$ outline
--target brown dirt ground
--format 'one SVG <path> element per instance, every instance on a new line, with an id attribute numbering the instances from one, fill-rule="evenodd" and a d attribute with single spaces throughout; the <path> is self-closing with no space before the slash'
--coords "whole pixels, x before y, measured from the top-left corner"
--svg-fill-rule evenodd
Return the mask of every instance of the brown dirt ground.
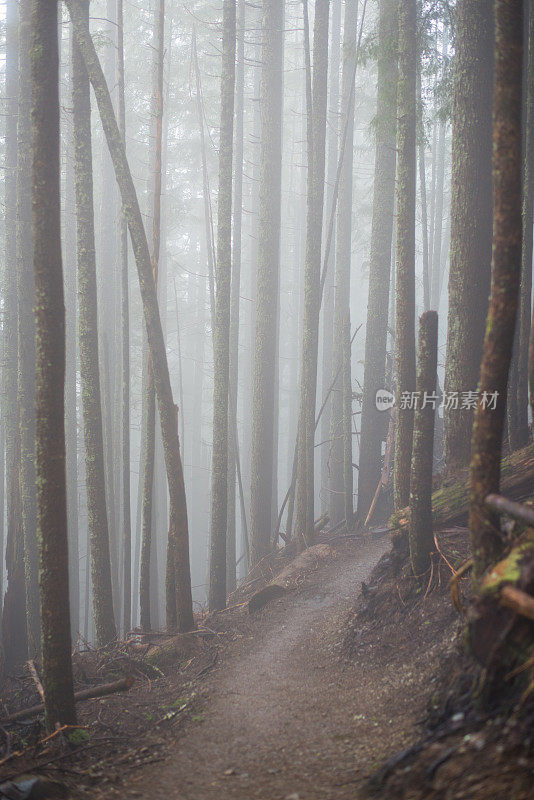
<path id="1" fill-rule="evenodd" d="M 390 552 L 389 537 L 368 535 L 361 539 L 336 542 L 332 556 L 295 584 L 297 588 L 251 615 L 239 601 L 233 610 L 204 619 L 204 627 L 213 630 L 212 638 L 189 637 L 177 661 L 148 675 L 139 658 L 138 684 L 127 694 L 84 703 L 79 712 L 89 738 L 70 753 L 66 744 L 39 744 L 44 735 L 38 724 L 26 731 L 24 755 L 0 763 L 0 781 L 29 769 L 66 782 L 75 798 L 166 798 L 180 800 L 206 800 L 211 797 L 232 800 L 350 800 L 376 793 L 388 800 L 529 799 L 532 760 L 524 745 L 524 727 L 509 722 L 509 747 L 502 744 L 503 719 L 481 720 L 458 704 L 459 686 L 469 680 L 469 662 L 461 655 L 458 643 L 461 624 L 450 603 L 448 582 L 451 572 L 443 557 L 436 556 L 432 574 L 419 583 L 411 578 L 401 549 Z M 468 550 L 464 531 L 456 530 L 437 535 L 443 555 L 456 568 Z M 133 669 L 114 654 L 104 666 L 108 678 L 115 661 L 118 672 Z M 408 751 L 404 758 L 383 763 L 400 751 Z"/>

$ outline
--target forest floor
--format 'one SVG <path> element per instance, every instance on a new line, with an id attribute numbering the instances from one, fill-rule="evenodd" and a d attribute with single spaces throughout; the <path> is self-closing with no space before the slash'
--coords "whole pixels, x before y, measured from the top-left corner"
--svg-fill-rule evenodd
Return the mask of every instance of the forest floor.
<path id="1" fill-rule="evenodd" d="M 368 534 L 333 544 L 328 557 L 294 582 L 293 589 L 251 615 L 238 592 L 234 608 L 203 620 L 213 638 L 194 637 L 178 659 L 151 676 L 144 674 L 129 693 L 81 704 L 80 721 L 88 726 L 87 740 L 70 753 L 51 750 L 0 765 L 0 781 L 28 769 L 63 781 L 78 798 L 166 798 L 180 800 L 232 799 L 239 800 L 348 800 L 378 793 L 384 798 L 531 798 L 521 779 L 533 765 L 520 754 L 512 763 L 512 774 L 519 777 L 520 791 L 500 793 L 495 775 L 476 781 L 475 792 L 464 791 L 466 769 L 478 777 L 472 761 L 485 762 L 478 721 L 452 707 L 442 688 L 459 672 L 467 673 L 457 644 L 461 623 L 450 602 L 448 582 L 451 572 L 445 560 L 456 565 L 465 557 L 467 541 L 460 528 L 439 536 L 444 557 L 438 557 L 426 586 L 412 580 L 387 535 Z M 429 736 L 428 723 L 433 713 L 448 724 Z M 483 768 L 490 773 L 498 761 L 492 752 Z M 400 751 L 405 756 L 385 762 Z"/>

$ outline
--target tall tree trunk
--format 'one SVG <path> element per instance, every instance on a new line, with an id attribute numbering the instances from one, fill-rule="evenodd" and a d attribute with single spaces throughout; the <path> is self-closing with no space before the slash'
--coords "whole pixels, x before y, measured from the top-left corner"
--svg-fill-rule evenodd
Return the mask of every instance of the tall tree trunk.
<path id="1" fill-rule="evenodd" d="M 437 374 L 438 322 L 437 311 L 428 311 L 421 316 L 419 327 L 419 345 L 417 373 L 417 391 L 418 403 L 415 413 L 413 453 L 410 484 L 410 521 L 409 532 L 410 556 L 413 574 L 418 577 L 426 572 L 430 565 L 430 555 L 433 548 L 432 503 L 432 474 L 434 429 L 436 401 L 432 399 L 435 395 Z"/>
<path id="2" fill-rule="evenodd" d="M 69 540 L 69 584 L 72 634 L 74 640 L 81 631 L 80 622 L 80 578 L 78 483 L 78 427 L 77 404 L 77 286 L 76 227 L 75 208 L 74 145 L 72 123 L 72 117 L 69 121 L 67 145 L 65 149 L 66 162 L 65 167 L 64 234 L 63 238 L 64 256 L 66 326 L 66 369 L 65 392 L 67 497 L 68 532 Z M 72 97 L 72 86 L 69 78 L 68 92 Z M 69 55 L 72 41 L 70 36 Z M 70 106 L 70 98 L 65 100 Z"/>
<path id="3" fill-rule="evenodd" d="M 141 625 L 145 631 L 151 627 L 151 595 L 156 589 L 155 585 L 151 587 L 151 553 L 153 549 L 154 515 L 154 485 L 156 438 L 155 393 L 152 372 L 152 360 L 149 353 L 147 369 L 147 408 L 144 450 L 144 467 L 142 543 L 140 591 Z M 156 23 L 157 33 L 156 39 L 157 45 L 154 78 L 155 82 L 154 89 L 155 134 L 153 188 L 153 238 L 152 267 L 156 292 L 158 285 L 158 271 L 160 255 L 161 231 L 162 146 L 163 136 L 163 85 L 165 0 L 160 0 L 157 7 Z M 169 570 L 169 613 L 173 616 L 175 588 L 172 584 L 174 577 L 173 570 Z M 175 627 L 175 622 L 169 627 Z"/>
<path id="4" fill-rule="evenodd" d="M 3 297 L 4 305 L 3 328 L 3 369 L 2 420 L 5 438 L 5 469 L 7 536 L 9 538 L 9 521 L 14 518 L 13 509 L 16 504 L 16 493 L 12 492 L 14 481 L 14 470 L 18 471 L 18 463 L 15 459 L 16 441 L 18 437 L 17 406 L 16 402 L 17 394 L 17 248 L 16 225 L 17 190 L 17 127 L 18 105 L 18 5 L 17 0 L 9 0 L 6 4 L 5 33 L 6 40 L 5 51 L 5 111 L 6 115 L 5 138 L 5 174 L 4 185 L 5 193 L 4 242 Z"/>
<path id="5" fill-rule="evenodd" d="M 530 436 L 528 421 L 528 354 L 531 329 L 531 314 L 533 237 L 534 187 L 534 13 L 534 0 L 529 0 L 525 5 L 527 36 L 526 70 L 524 78 L 524 96 L 525 100 L 524 117 L 523 195 L 523 212 L 521 291 L 519 331 L 517 399 L 517 426 L 512 444 L 516 449 L 528 444 Z"/>
<path id="6" fill-rule="evenodd" d="M 479 401 L 475 416 L 471 470 L 471 491 L 469 521 L 474 563 L 474 577 L 477 582 L 486 570 L 497 561 L 504 551 L 505 543 L 500 535 L 498 518 L 483 505 L 486 495 L 499 492 L 501 459 L 508 376 L 511 361 L 520 287 L 522 227 L 521 186 L 522 139 L 521 134 L 523 28 L 523 0 L 495 0 L 495 70 L 493 120 L 493 247 L 490 302 L 484 342 L 479 387 Z M 496 398 L 495 406 L 485 400 L 492 396 Z"/>
<path id="7" fill-rule="evenodd" d="M 347 447 L 347 435 L 352 443 L 352 415 L 348 421 L 345 412 L 345 396 L 351 383 L 350 368 L 350 356 L 347 364 L 345 357 L 347 329 L 349 324 L 348 338 L 350 342 L 350 285 L 352 230 L 354 107 L 354 90 L 358 5 L 357 0 L 350 0 L 345 5 L 342 84 L 342 107 L 341 130 L 347 129 L 343 150 L 343 160 L 339 187 L 335 265 L 335 278 L 333 348 L 330 380 L 337 375 L 332 392 L 330 435 L 331 442 L 330 454 L 329 509 L 330 522 L 333 527 L 346 519 L 345 510 L 350 505 L 350 519 L 346 521 L 348 526 L 352 519 L 352 496 L 353 492 L 352 469 L 352 455 L 350 477 L 345 468 L 345 452 L 353 447 Z M 345 365 L 350 373 L 345 375 Z M 346 501 L 350 493 L 350 504 Z"/>
<path id="8" fill-rule="evenodd" d="M 327 149 L 326 208 L 329 214 L 332 206 L 338 163 L 339 136 L 343 129 L 343 124 L 340 120 L 340 97 L 341 13 L 341 0 L 334 0 L 331 4 L 331 22 L 329 68 L 330 66 L 328 108 Z M 329 253 L 321 306 L 323 327 L 322 335 L 321 396 L 325 397 L 331 382 L 332 371 L 333 323 L 335 284 L 335 258 L 336 244 L 335 236 Z M 328 494 L 330 463 L 330 447 L 322 446 L 320 451 L 321 455 L 321 512 L 326 512 L 332 499 Z M 330 437 L 330 421 L 331 400 L 329 399 L 322 417 L 320 439 L 325 443 Z"/>
<path id="9" fill-rule="evenodd" d="M 397 0 L 380 0 L 379 11 L 379 45 L 377 91 L 376 138 L 373 208 L 370 253 L 369 283 L 364 364 L 363 398 L 360 443 L 358 482 L 358 516 L 365 520 L 381 476 L 381 443 L 387 434 L 384 414 L 376 408 L 375 398 L 378 389 L 385 388 L 387 327 L 383 322 L 388 318 L 394 209 L 396 158 L 397 90 L 398 59 L 397 52 Z"/>
<path id="10" fill-rule="evenodd" d="M 77 40 L 74 36 L 72 44 L 72 94 L 74 126 L 78 272 L 80 370 L 81 374 L 88 520 L 90 541 L 94 623 L 98 644 L 108 644 L 116 635 L 111 579 L 110 549 L 104 466 L 104 453 L 100 385 L 96 267 L 94 233 L 93 188 L 90 95 L 89 79 Z M 89 27 L 89 3 L 85 2 L 79 6 L 83 18 L 80 23 L 88 33 Z"/>
<path id="11" fill-rule="evenodd" d="M 400 509 L 408 504 L 414 417 L 414 411 L 411 403 L 404 405 L 401 399 L 404 393 L 410 394 L 415 391 L 415 207 L 416 181 L 416 85 L 417 63 L 417 0 L 400 0 L 398 9 L 399 41 L 398 124 L 397 209 L 397 249 L 395 354 L 397 385 L 397 408 L 394 477 L 395 508 Z"/>
<path id="12" fill-rule="evenodd" d="M 122 414 L 121 418 L 122 426 L 121 434 L 122 500 L 123 526 L 122 534 L 123 548 L 123 624 L 125 634 L 130 630 L 132 623 L 131 560 L 131 508 L 130 485 L 130 334 L 129 311 L 129 289 L 127 223 L 125 212 L 121 210 L 119 221 L 119 253 L 121 284 L 121 338 Z M 124 41 L 123 0 L 117 0 L 117 72 L 118 94 L 118 124 L 124 147 L 126 147 L 125 93 L 124 60 Z"/>
<path id="13" fill-rule="evenodd" d="M 170 499 L 170 528 L 169 535 L 174 545 L 177 624 L 181 631 L 191 630 L 194 626 L 192 607 L 186 498 L 175 411 L 165 347 L 148 245 L 138 201 L 124 147 L 103 73 L 92 39 L 83 23 L 80 11 L 80 0 L 66 0 L 77 39 L 96 97 L 101 119 L 119 187 L 128 224 L 137 266 L 148 340 L 152 358 L 153 372 L 160 417 Z"/>
<path id="14" fill-rule="evenodd" d="M 314 542 L 314 445 L 320 299 L 321 257 L 324 187 L 328 54 L 329 0 L 317 0 L 315 9 L 313 59 L 313 84 L 311 88 L 311 116 L 308 120 L 309 153 L 308 172 L 305 277 L 305 291 L 300 393 L 297 495 L 297 513 L 296 524 L 299 547 L 308 546 Z"/>
<path id="15" fill-rule="evenodd" d="M 212 610 L 225 608 L 226 603 L 226 540 L 227 518 L 227 476 L 229 360 L 231 277 L 231 242 L 233 130 L 235 78 L 236 24 L 236 0 L 223 0 L 221 95 L 219 157 L 219 174 L 216 281 L 214 333 L 213 441 L 211 482 L 210 553 L 210 573 L 209 606 Z"/>
<path id="16" fill-rule="evenodd" d="M 35 470 L 37 482 L 37 520 L 39 539 L 39 564 L 43 673 L 46 721 L 49 730 L 54 731 L 58 724 L 74 724 L 76 720 L 73 689 L 69 603 L 67 508 L 64 409 L 65 353 L 65 318 L 61 254 L 60 189 L 59 65 L 57 4 L 42 0 L 31 0 L 31 98 L 32 194 L 35 286 L 36 408 Z"/>
<path id="17" fill-rule="evenodd" d="M 283 39 L 284 9 L 283 0 L 264 0 L 262 26 L 263 43 L 261 63 L 262 69 L 260 92 L 261 125 L 260 142 L 260 178 L 256 318 L 254 354 L 251 477 L 251 564 L 256 564 L 270 551 L 272 526 L 271 517 L 272 483 L 274 460 L 275 412 L 277 401 L 275 397 L 276 375 L 278 363 L 278 319 L 280 252 L 282 134 L 283 102 Z"/>
<path id="18" fill-rule="evenodd" d="M 104 147 L 99 159 L 100 177 L 100 203 L 96 210 L 97 238 L 97 281 L 100 334 L 100 359 L 105 475 L 114 611 L 116 619 L 120 620 L 120 579 L 119 556 L 120 533 L 116 522 L 118 498 L 115 491 L 115 480 L 118 451 L 115 412 L 117 393 L 115 383 L 118 335 L 119 331 L 116 322 L 116 299 L 118 288 L 117 234 L 118 198 L 109 154 Z M 101 48 L 104 74 L 116 102 L 116 22 L 115 18 L 116 0 L 105 0 L 105 15 Z"/>
<path id="19" fill-rule="evenodd" d="M 234 195 L 233 236 L 230 324 L 230 368 L 228 440 L 228 473 L 226 571 L 227 593 L 232 592 L 236 586 L 236 462 L 238 448 L 237 419 L 239 357 L 239 331 L 242 242 L 243 178 L 244 94 L 245 62 L 245 54 L 244 49 L 246 10 L 245 0 L 238 0 L 237 37 L 236 96 L 234 144 L 235 178 Z"/>
<path id="20" fill-rule="evenodd" d="M 426 313 L 430 308 L 430 270 L 428 224 L 428 211 L 426 177 L 426 172 L 424 118 L 424 106 L 421 88 L 421 65 L 419 65 L 417 77 L 418 128 L 418 166 L 420 190 L 421 216 L 422 251 L 423 308 Z"/>
<path id="21" fill-rule="evenodd" d="M 24 539 L 28 651 L 31 656 L 38 652 L 40 643 L 39 630 L 38 559 L 36 527 L 35 438 L 35 325 L 33 316 L 34 294 L 33 253 L 31 235 L 31 167 L 30 122 L 30 0 L 23 0 L 19 5 L 19 78 L 17 200 L 18 340 L 18 395 L 17 400 L 21 441 L 20 454 L 22 513 Z"/>
<path id="22" fill-rule="evenodd" d="M 492 191 L 491 156 L 492 150 L 491 119 L 493 76 L 493 0 L 458 0 L 456 7 L 456 49 L 453 106 L 451 199 L 451 232 L 447 350 L 444 391 L 448 395 L 475 390 L 478 384 L 490 283 L 492 216 Z M 474 410 L 462 407 L 461 401 L 457 407 L 444 408 L 444 435 L 446 470 L 452 474 L 469 462 Z"/>

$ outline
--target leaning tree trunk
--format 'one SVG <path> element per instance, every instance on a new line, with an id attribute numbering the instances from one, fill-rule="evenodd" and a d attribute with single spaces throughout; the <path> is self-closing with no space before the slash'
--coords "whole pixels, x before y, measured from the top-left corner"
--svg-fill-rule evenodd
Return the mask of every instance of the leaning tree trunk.
<path id="1" fill-rule="evenodd" d="M 384 322 L 388 317 L 394 208 L 396 160 L 397 93 L 397 0 L 379 0 L 379 43 L 377 89 L 376 144 L 373 208 L 370 251 L 369 283 L 364 364 L 364 377 L 358 479 L 358 516 L 365 520 L 381 477 L 381 444 L 387 433 L 387 422 L 382 411 L 377 410 L 375 402 L 377 390 L 385 388 L 387 327 Z"/>
<path id="2" fill-rule="evenodd" d="M 79 345 L 82 392 L 88 522 L 90 541 L 91 573 L 93 594 L 93 610 L 97 641 L 102 645 L 111 642 L 116 636 L 111 577 L 110 550 L 104 464 L 98 337 L 97 289 L 94 226 L 90 93 L 89 79 L 77 41 L 72 37 L 72 92 L 74 135 L 74 157 L 77 235 L 79 318 Z M 84 28 L 89 31 L 89 3 L 82 7 Z"/>
<path id="3" fill-rule="evenodd" d="M 352 237 L 353 153 L 354 123 L 354 90 L 357 32 L 358 0 L 349 0 L 345 5 L 342 80 L 342 115 L 340 128 L 343 132 L 342 161 L 340 176 L 337 216 L 332 358 L 330 380 L 337 375 L 333 385 L 330 417 L 329 500 L 328 506 L 330 524 L 334 527 L 345 520 L 348 528 L 352 519 L 352 500 L 353 490 L 352 467 L 352 452 L 350 459 L 351 464 L 350 477 L 345 466 L 347 451 L 352 449 L 352 419 L 350 411 L 348 420 L 345 408 L 346 395 L 350 390 L 352 404 L 350 358 L 345 358 L 347 335 L 350 342 L 350 289 Z M 348 495 L 350 495 L 350 520 L 346 515 Z M 349 448 L 347 436 L 351 444 Z"/>
<path id="4" fill-rule="evenodd" d="M 397 384 L 397 411 L 395 449 L 394 482 L 395 509 L 403 508 L 409 501 L 409 489 L 414 417 L 412 402 L 403 402 L 402 397 L 410 396 L 415 390 L 415 205 L 416 185 L 416 85 L 417 63 L 417 0 L 400 0 L 398 13 L 399 27 L 398 137 L 397 200 L 397 248 L 395 356 Z"/>
<path id="5" fill-rule="evenodd" d="M 74 724 L 76 720 L 73 687 L 69 601 L 66 469 L 64 410 L 65 354 L 65 319 L 61 249 L 59 64 L 57 4 L 42 0 L 31 0 L 31 119 L 33 238 L 34 242 L 36 365 L 36 414 L 35 467 L 37 483 L 37 520 L 39 539 L 39 567 L 41 614 L 43 679 L 47 728 L 52 732 L 60 724 Z"/>
<path id="6" fill-rule="evenodd" d="M 317 0 L 315 9 L 313 59 L 313 71 L 311 93 L 308 80 L 308 170 L 304 310 L 302 337 L 301 375 L 298 436 L 297 507 L 296 530 L 299 548 L 314 544 L 314 460 L 315 418 L 320 300 L 320 293 L 325 157 L 328 52 L 329 0 Z M 305 33 L 308 27 L 305 19 Z"/>
<path id="7" fill-rule="evenodd" d="M 283 43 L 284 7 L 283 0 L 264 0 L 262 24 L 263 45 L 261 62 L 262 70 L 260 93 L 261 124 L 260 141 L 260 177 L 255 340 L 254 347 L 251 472 L 250 541 L 251 566 L 255 565 L 270 551 L 272 524 L 271 520 L 276 402 L 275 393 L 278 358 L 278 321 L 280 249 L 283 86 Z"/>
<path id="8" fill-rule="evenodd" d="M 522 227 L 521 178 L 522 140 L 521 133 L 523 25 L 523 0 L 495 0 L 495 75 L 493 117 L 493 244 L 491 295 L 484 342 L 479 387 L 479 401 L 475 416 L 471 469 L 471 491 L 469 520 L 476 582 L 503 554 L 505 543 L 500 534 L 498 518 L 483 504 L 487 494 L 499 492 L 502 444 L 505 415 L 508 375 L 511 361 L 520 287 Z"/>
<path id="9" fill-rule="evenodd" d="M 128 222 L 138 273 L 149 346 L 151 351 L 153 372 L 160 417 L 170 499 L 171 538 L 173 542 L 177 619 L 178 629 L 185 631 L 194 628 L 192 607 L 186 498 L 175 411 L 162 328 L 146 235 L 137 197 L 123 143 L 115 116 L 109 92 L 92 39 L 84 24 L 80 0 L 66 0 L 72 20 L 77 41 L 83 56 L 86 68 L 95 93 L 102 123 L 120 191 L 124 210 Z"/>
<path id="10" fill-rule="evenodd" d="M 236 0 L 223 0 L 221 98 L 219 157 L 219 184 L 218 207 L 216 281 L 214 334 L 213 444 L 211 481 L 210 564 L 209 606 L 211 610 L 224 608 L 226 604 L 226 538 L 227 516 L 227 480 L 228 466 L 227 455 L 228 433 L 229 351 L 231 282 L 231 248 L 233 125 L 235 77 L 236 23 Z"/>
<path id="11" fill-rule="evenodd" d="M 453 106 L 451 198 L 451 231 L 447 349 L 444 390 L 447 395 L 475 390 L 478 384 L 490 283 L 492 216 L 491 133 L 491 118 L 493 75 L 493 0 L 458 0 L 456 7 L 456 49 Z M 456 408 L 454 404 L 444 409 L 444 436 L 446 471 L 452 474 L 469 462 L 474 410 L 462 407 L 461 401 Z"/>

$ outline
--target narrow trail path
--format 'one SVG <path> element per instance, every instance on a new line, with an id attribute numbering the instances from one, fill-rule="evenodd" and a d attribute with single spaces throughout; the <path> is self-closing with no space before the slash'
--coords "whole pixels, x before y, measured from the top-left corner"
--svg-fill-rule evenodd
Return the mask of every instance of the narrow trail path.
<path id="1" fill-rule="evenodd" d="M 403 717 L 402 708 L 396 712 L 399 677 L 384 665 L 384 673 L 376 675 L 376 665 L 348 665 L 338 657 L 336 645 L 341 640 L 347 612 L 353 605 L 361 586 L 390 544 L 387 536 L 357 544 L 343 560 L 337 559 L 320 568 L 306 587 L 273 603 L 253 617 L 243 636 L 233 643 L 222 664 L 206 679 L 203 711 L 180 731 L 164 763 L 147 767 L 124 792 L 123 796 L 194 800 L 221 799 L 304 800 L 354 798 L 357 783 L 372 764 L 375 747 L 377 761 L 384 748 L 404 745 L 404 733 L 412 722 Z"/>

